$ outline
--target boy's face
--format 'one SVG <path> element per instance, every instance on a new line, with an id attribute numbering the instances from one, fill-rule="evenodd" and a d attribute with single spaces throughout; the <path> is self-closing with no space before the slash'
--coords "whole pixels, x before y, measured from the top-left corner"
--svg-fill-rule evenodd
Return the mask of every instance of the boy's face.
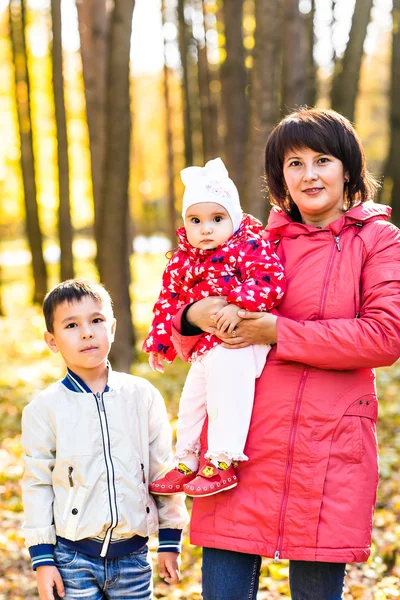
<path id="1" fill-rule="evenodd" d="M 45 340 L 50 349 L 55 353 L 60 352 L 66 364 L 72 371 L 81 376 L 105 367 L 108 354 L 110 350 L 114 337 L 116 322 L 113 316 L 111 305 L 102 303 L 89 296 L 85 296 L 79 301 L 75 301 L 71 303 L 65 302 L 57 306 L 54 312 L 53 333 L 45 332 Z"/>
<path id="2" fill-rule="evenodd" d="M 185 225 L 188 242 L 194 247 L 206 250 L 213 249 L 227 241 L 233 233 L 233 226 L 231 218 L 225 208 L 218 203 L 204 202 L 195 204 L 189 207 L 185 215 Z"/>

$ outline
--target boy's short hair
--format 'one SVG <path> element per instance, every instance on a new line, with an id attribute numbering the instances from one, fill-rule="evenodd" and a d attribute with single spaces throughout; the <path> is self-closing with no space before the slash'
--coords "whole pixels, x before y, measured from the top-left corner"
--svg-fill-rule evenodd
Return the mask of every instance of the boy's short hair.
<path id="1" fill-rule="evenodd" d="M 79 302 L 84 297 L 88 296 L 99 302 L 103 305 L 109 303 L 111 310 L 113 305 L 111 297 L 105 287 L 100 283 L 82 279 L 70 279 L 60 283 L 46 294 L 43 304 L 43 312 L 46 324 L 46 328 L 49 333 L 53 333 L 54 314 L 56 307 L 66 302 L 70 303 L 75 302 Z"/>

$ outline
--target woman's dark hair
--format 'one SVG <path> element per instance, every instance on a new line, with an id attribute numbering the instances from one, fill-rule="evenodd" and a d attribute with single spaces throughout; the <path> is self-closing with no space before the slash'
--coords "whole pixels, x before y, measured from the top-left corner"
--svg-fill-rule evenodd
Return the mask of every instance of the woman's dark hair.
<path id="1" fill-rule="evenodd" d="M 57 307 L 65 302 L 69 303 L 80 302 L 83 297 L 90 297 L 98 302 L 102 305 L 109 304 L 111 309 L 113 304 L 110 295 L 103 285 L 99 283 L 81 279 L 71 279 L 60 283 L 47 293 L 43 303 L 43 310 L 47 331 L 53 333 L 54 312 Z"/>
<path id="2" fill-rule="evenodd" d="M 334 110 L 303 107 L 284 118 L 272 131 L 267 141 L 265 153 L 265 164 L 267 184 L 272 204 L 279 206 L 295 221 L 302 221 L 298 208 L 287 193 L 283 172 L 283 165 L 285 154 L 289 151 L 309 148 L 317 152 L 331 155 L 338 159 L 342 162 L 349 179 L 345 184 L 346 209 L 373 198 L 379 185 L 372 175 L 367 171 L 365 156 L 360 140 L 350 121 Z"/>

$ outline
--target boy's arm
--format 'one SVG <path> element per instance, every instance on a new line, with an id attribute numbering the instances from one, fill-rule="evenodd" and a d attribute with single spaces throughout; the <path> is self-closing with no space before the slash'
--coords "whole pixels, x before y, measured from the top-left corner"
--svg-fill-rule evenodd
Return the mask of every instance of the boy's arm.
<path id="1" fill-rule="evenodd" d="M 31 403 L 25 407 L 22 417 L 22 431 L 21 442 L 24 453 L 25 472 L 22 481 L 22 491 L 25 519 L 23 530 L 25 538 L 25 544 L 29 549 L 33 568 L 46 565 L 54 566 L 53 549 L 56 542 L 55 528 L 53 521 L 53 506 L 54 496 L 52 484 L 52 472 L 55 461 L 55 449 L 56 443 L 54 434 L 50 427 Z"/>
<path id="2" fill-rule="evenodd" d="M 283 296 L 286 288 L 283 267 L 278 257 L 272 250 L 270 241 L 262 239 L 260 240 L 250 240 L 246 245 L 244 254 L 240 253 L 238 257 L 238 261 L 237 265 L 240 270 L 240 278 L 243 282 L 231 290 L 226 299 L 229 304 L 234 304 L 241 308 L 254 312 L 263 312 L 268 311 L 275 307 L 279 303 Z"/>
<path id="3" fill-rule="evenodd" d="M 180 554 L 173 552 L 159 552 L 158 555 L 159 575 L 166 583 L 173 584 L 180 582 Z"/>
<path id="4" fill-rule="evenodd" d="M 176 352 L 171 340 L 171 329 L 173 317 L 185 303 L 181 298 L 178 277 L 178 272 L 177 264 L 181 262 L 180 254 L 176 253 L 169 261 L 163 274 L 161 291 L 157 300 L 153 308 L 153 320 L 149 330 L 149 333 L 144 342 L 142 348 L 146 353 L 156 353 L 161 356 L 169 363 L 173 362 L 176 356 Z"/>
<path id="5" fill-rule="evenodd" d="M 149 478 L 150 482 L 161 477 L 171 468 L 172 462 L 171 442 L 172 434 L 164 401 L 157 389 L 151 386 L 151 401 L 149 409 Z M 187 525 L 189 518 L 182 494 L 167 496 L 154 496 L 158 508 L 159 528 L 159 553 L 179 553 L 180 549 L 182 529 Z"/>
<path id="6" fill-rule="evenodd" d="M 36 574 L 37 584 L 40 600 L 54 600 L 54 587 L 56 588 L 57 594 L 61 598 L 65 596 L 65 591 L 63 582 L 60 574 L 58 570 L 55 566 L 45 566 L 37 567 Z"/>

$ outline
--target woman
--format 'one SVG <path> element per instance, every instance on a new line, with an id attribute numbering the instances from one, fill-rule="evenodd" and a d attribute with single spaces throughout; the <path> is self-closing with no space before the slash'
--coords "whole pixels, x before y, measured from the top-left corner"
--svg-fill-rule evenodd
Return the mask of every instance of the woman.
<path id="1" fill-rule="evenodd" d="M 221 335 L 225 346 L 236 348 L 252 344 L 275 344 L 257 384 L 251 425 L 245 450 L 250 460 L 236 468 L 241 485 L 229 492 L 195 500 L 191 526 L 191 542 L 203 547 L 203 592 L 205 600 L 242 600 L 256 598 L 261 556 L 289 559 L 291 592 L 293 600 L 337 600 L 342 598 L 346 562 L 366 561 L 370 552 L 372 521 L 378 478 L 376 435 L 377 404 L 374 368 L 392 364 L 400 355 L 400 231 L 388 222 L 390 208 L 372 202 L 377 185 L 367 171 L 362 146 L 350 122 L 332 110 L 303 109 L 286 117 L 271 133 L 266 146 L 266 175 L 273 205 L 265 235 L 276 244 L 276 252 L 284 264 L 288 289 L 277 314 L 240 312 L 243 319 L 231 337 Z M 183 358 L 195 343 L 200 330 L 213 331 L 212 316 L 224 300 L 209 297 L 182 310 L 174 319 L 174 344 Z M 205 434 L 202 447 L 208 448 Z"/>

